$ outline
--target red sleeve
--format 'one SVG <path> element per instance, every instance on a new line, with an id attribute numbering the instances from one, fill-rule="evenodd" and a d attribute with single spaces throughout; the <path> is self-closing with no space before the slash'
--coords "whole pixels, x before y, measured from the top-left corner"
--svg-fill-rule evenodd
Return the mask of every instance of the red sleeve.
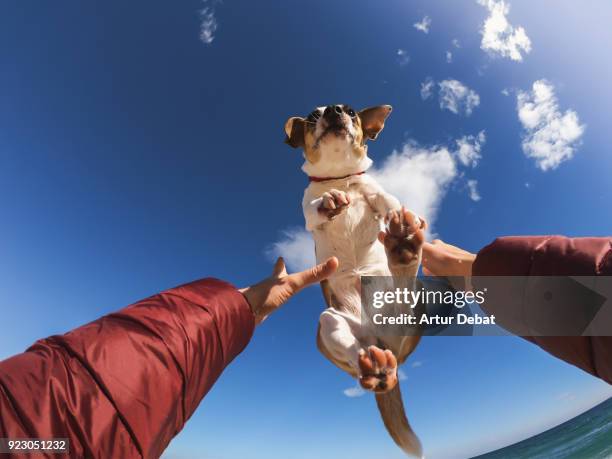
<path id="1" fill-rule="evenodd" d="M 522 237 L 505 237 L 499 238 L 479 252 L 473 266 L 473 276 L 479 276 L 579 276 L 612 275 L 612 237 L 590 238 L 569 238 L 561 236 L 524 236 Z"/>
<path id="2" fill-rule="evenodd" d="M 254 317 L 243 295 L 225 281 L 205 279 L 172 289 L 134 304 L 61 336 L 54 336 L 37 342 L 24 353 L 0 362 L 0 437 L 19 438 L 70 438 L 71 457 L 158 458 L 171 440 L 182 428 L 226 366 L 245 348 L 254 331 Z"/>
<path id="3" fill-rule="evenodd" d="M 479 252 L 473 266 L 473 276 L 579 276 L 612 275 L 612 237 L 588 238 L 569 238 L 561 236 L 530 236 L 526 237 L 507 237 L 499 238 Z M 523 337 L 535 343 L 548 352 L 612 384 L 612 336 L 568 336 L 564 337 L 548 336 Z M 519 309 L 522 305 L 522 299 L 517 297 L 513 304 Z M 487 312 L 495 314 L 494 305 L 488 305 Z"/>

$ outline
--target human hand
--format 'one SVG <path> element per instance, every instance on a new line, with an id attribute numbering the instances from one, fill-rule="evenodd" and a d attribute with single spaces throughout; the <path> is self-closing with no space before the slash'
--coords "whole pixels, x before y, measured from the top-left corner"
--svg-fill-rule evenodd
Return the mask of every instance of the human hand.
<path id="1" fill-rule="evenodd" d="M 422 257 L 423 274 L 430 276 L 469 277 L 472 275 L 472 268 L 476 255 L 466 251 L 460 248 L 446 243 L 440 240 L 435 240 L 431 243 L 426 242 L 423 246 Z"/>
<path id="2" fill-rule="evenodd" d="M 254 285 L 238 290 L 243 294 L 250 306 L 255 316 L 256 325 L 258 325 L 266 319 L 268 315 L 275 311 L 279 307 L 290 299 L 293 295 L 309 285 L 319 282 L 327 278 L 335 272 L 338 266 L 338 261 L 336 257 L 331 257 L 325 262 L 301 272 L 290 274 L 287 273 L 284 261 L 281 257 L 276 262 L 271 276 Z"/>

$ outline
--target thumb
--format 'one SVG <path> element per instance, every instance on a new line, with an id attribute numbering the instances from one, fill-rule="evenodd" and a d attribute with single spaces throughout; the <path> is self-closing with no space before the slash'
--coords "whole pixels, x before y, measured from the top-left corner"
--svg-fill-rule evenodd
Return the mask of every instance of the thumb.
<path id="1" fill-rule="evenodd" d="M 427 267 L 423 266 L 422 269 L 424 275 L 427 276 L 434 276 L 433 272 L 428 269 Z"/>
<path id="2" fill-rule="evenodd" d="M 285 263 L 283 258 L 279 257 L 276 262 L 274 267 L 273 270 L 272 276 L 275 277 L 283 277 L 287 275 L 287 273 Z"/>
<path id="3" fill-rule="evenodd" d="M 298 273 L 294 273 L 289 276 L 291 283 L 295 290 L 295 292 L 314 283 L 324 280 L 334 273 L 338 267 L 339 263 L 337 257 L 331 257 L 323 263 Z"/>

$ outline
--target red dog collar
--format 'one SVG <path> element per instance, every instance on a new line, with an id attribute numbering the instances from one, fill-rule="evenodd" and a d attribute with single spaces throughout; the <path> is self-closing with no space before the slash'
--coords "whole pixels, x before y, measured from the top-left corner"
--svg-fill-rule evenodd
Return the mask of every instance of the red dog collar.
<path id="1" fill-rule="evenodd" d="M 361 175 L 365 173 L 365 171 L 360 172 L 339 177 L 321 177 L 309 176 L 309 181 L 312 182 L 322 182 L 331 180 L 335 180 L 348 178 L 352 176 L 356 176 Z"/>

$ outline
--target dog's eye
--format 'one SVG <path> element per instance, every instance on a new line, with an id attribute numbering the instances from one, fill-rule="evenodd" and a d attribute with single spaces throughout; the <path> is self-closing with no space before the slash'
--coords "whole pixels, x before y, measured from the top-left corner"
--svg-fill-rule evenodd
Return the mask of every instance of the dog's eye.
<path id="1" fill-rule="evenodd" d="M 321 116 L 321 114 L 319 110 L 315 110 L 308 115 L 307 120 L 311 122 L 316 122 Z"/>
<path id="2" fill-rule="evenodd" d="M 348 115 L 352 118 L 354 118 L 356 114 L 353 109 L 349 108 L 347 111 Z"/>

